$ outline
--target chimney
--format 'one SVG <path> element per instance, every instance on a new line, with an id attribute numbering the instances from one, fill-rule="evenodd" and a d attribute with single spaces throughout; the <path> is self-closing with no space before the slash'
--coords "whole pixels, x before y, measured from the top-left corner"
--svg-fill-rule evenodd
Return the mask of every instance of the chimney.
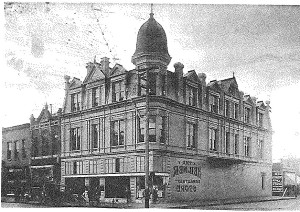
<path id="1" fill-rule="evenodd" d="M 70 77 L 71 76 L 66 75 L 64 76 L 65 82 L 65 90 L 68 90 L 69 89 L 70 81 L 69 83 Z"/>
<path id="2" fill-rule="evenodd" d="M 109 59 L 110 58 L 104 57 L 102 59 L 101 57 L 101 62 L 100 63 L 102 67 L 102 69 L 105 73 L 109 74 L 109 62 L 110 64 Z"/>
<path id="3" fill-rule="evenodd" d="M 177 93 L 178 101 L 182 103 L 183 103 L 183 71 L 184 65 L 182 63 L 178 62 L 174 64 L 176 80 L 177 80 Z"/>
<path id="4" fill-rule="evenodd" d="M 200 80 L 202 84 L 206 86 L 206 74 L 204 73 L 198 73 L 198 77 Z"/>
<path id="5" fill-rule="evenodd" d="M 94 66 L 95 61 L 93 64 L 92 62 L 88 62 L 86 65 L 87 73 L 87 75 L 91 72 Z"/>

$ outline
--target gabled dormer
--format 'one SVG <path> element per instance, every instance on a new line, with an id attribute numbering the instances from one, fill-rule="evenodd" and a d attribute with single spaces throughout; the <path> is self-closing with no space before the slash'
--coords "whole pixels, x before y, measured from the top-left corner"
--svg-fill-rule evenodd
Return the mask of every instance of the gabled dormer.
<path id="1" fill-rule="evenodd" d="M 184 76 L 184 78 L 192 82 L 196 83 L 200 83 L 200 81 L 197 74 L 196 74 L 195 70 L 192 70 L 188 71 Z"/>
<path id="2" fill-rule="evenodd" d="M 101 67 L 101 64 L 95 62 L 93 63 L 89 62 L 86 67 L 87 69 L 87 74 L 83 82 L 85 84 L 86 84 L 99 80 L 104 79 L 106 77 Z"/>
<path id="3" fill-rule="evenodd" d="M 117 76 L 123 74 L 125 74 L 127 71 L 123 66 L 117 63 L 115 65 L 111 70 L 110 76 L 112 77 L 113 76 Z"/>
<path id="4" fill-rule="evenodd" d="M 74 77 L 72 81 L 70 83 L 69 88 L 70 90 L 78 88 L 80 88 L 82 84 L 82 81 L 79 79 Z"/>
<path id="5" fill-rule="evenodd" d="M 48 105 L 46 104 L 44 108 L 42 110 L 36 121 L 37 123 L 48 122 L 52 117 L 52 116 L 49 110 L 48 109 Z"/>

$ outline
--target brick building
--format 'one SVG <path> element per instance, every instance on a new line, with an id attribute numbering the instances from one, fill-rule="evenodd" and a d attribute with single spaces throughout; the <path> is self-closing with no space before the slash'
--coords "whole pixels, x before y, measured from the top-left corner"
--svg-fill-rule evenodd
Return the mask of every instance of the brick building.
<path id="1" fill-rule="evenodd" d="M 37 118 L 31 115 L 30 120 L 30 133 L 32 145 L 31 156 L 31 167 L 30 165 L 32 184 L 32 188 L 41 188 L 45 184 L 56 184 L 60 183 L 60 137 L 61 133 L 60 118 L 61 108 L 56 114 L 52 114 L 52 109 L 49 111 L 47 103 Z"/>
<path id="2" fill-rule="evenodd" d="M 272 131 L 269 114 L 270 108 L 269 102 L 265 103 L 240 91 L 235 77 L 217 81 L 206 82 L 206 75 L 192 70 L 184 73 L 184 64 L 174 63 L 174 71 L 166 70 L 171 58 L 168 52 L 167 39 L 164 29 L 154 18 L 152 12 L 149 19 L 140 27 L 137 38 L 136 50 L 132 57 L 132 61 L 136 68 L 132 70 L 127 70 L 117 63 L 114 67 L 109 67 L 109 59 L 104 56 L 99 63 L 95 61 L 87 63 L 87 75 L 83 81 L 65 76 L 65 95 L 61 123 L 61 165 L 62 183 L 76 192 L 82 192 L 85 186 L 102 189 L 101 199 L 125 198 L 125 189 L 130 187 L 132 199 L 136 202 L 141 198 L 145 183 L 145 139 L 146 79 L 149 83 L 149 137 L 151 184 L 157 186 L 159 197 L 172 201 L 180 200 L 237 198 L 251 196 L 271 196 L 272 165 L 271 150 Z M 147 79 L 142 73 L 149 68 Z"/>
<path id="3" fill-rule="evenodd" d="M 23 124 L 5 128 L 2 128 L 2 177 L 2 192 L 6 194 L 14 194 L 17 187 L 29 187 L 30 181 L 30 172 L 29 168 L 30 162 L 30 151 L 31 147 L 30 136 L 30 123 L 25 123 L 27 124 Z"/>

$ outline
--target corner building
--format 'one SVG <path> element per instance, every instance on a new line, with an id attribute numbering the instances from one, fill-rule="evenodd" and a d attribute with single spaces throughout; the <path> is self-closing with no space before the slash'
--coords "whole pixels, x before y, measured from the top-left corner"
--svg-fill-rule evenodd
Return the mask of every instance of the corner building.
<path id="1" fill-rule="evenodd" d="M 137 202 L 141 199 L 144 188 L 145 174 L 145 130 L 146 94 L 145 85 L 147 80 L 149 84 L 149 124 L 150 184 L 157 186 L 159 198 L 168 201 L 236 198 L 252 196 L 271 196 L 272 165 L 271 160 L 271 139 L 272 133 L 269 115 L 270 108 L 269 101 L 265 103 L 240 91 L 235 77 L 223 80 L 206 83 L 206 75 L 192 70 L 184 74 L 184 64 L 174 63 L 174 71 L 166 70 L 171 60 L 168 50 L 166 33 L 151 13 L 149 19 L 140 27 L 137 38 L 136 50 L 132 57 L 132 61 L 136 68 L 129 71 L 117 63 L 112 69 L 109 65 L 109 59 L 104 56 L 99 63 L 95 61 L 87 63 L 87 75 L 83 81 L 65 76 L 65 99 L 62 116 L 61 171 L 63 184 L 72 188 L 74 192 L 80 192 L 87 186 L 101 189 L 101 199 L 119 198 L 124 200 L 126 187 L 130 188 L 132 200 Z M 149 73 L 146 79 L 143 73 L 148 67 Z"/>

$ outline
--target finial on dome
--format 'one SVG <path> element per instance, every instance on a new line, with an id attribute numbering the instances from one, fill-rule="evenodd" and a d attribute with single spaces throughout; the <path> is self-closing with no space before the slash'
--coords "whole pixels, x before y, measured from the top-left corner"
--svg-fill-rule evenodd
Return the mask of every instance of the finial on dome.
<path id="1" fill-rule="evenodd" d="M 150 4 L 151 8 L 150 18 L 153 18 L 154 13 L 153 12 L 153 3 Z"/>

